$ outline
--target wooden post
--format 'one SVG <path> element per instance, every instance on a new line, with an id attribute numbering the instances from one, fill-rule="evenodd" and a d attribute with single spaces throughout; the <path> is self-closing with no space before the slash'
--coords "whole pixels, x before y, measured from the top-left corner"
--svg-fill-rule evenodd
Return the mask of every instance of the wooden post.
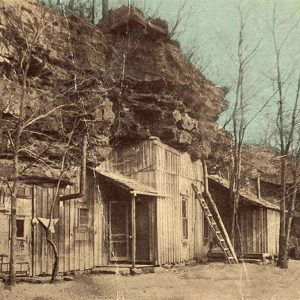
<path id="1" fill-rule="evenodd" d="M 135 268 L 136 252 L 136 195 L 134 194 L 132 195 L 131 204 L 131 227 L 132 245 L 132 256 L 131 254 L 132 262 L 132 268 Z"/>
<path id="2" fill-rule="evenodd" d="M 31 276 L 35 276 L 36 275 L 35 272 L 35 235 L 36 225 L 35 227 L 33 223 L 31 225 Z M 34 200 L 35 202 L 35 195 L 36 187 L 34 186 L 32 186 L 31 191 L 31 205 L 32 203 L 31 211 L 31 215 L 32 219 L 36 217 L 36 210 Z"/>
<path id="3" fill-rule="evenodd" d="M 257 198 L 260 199 L 261 197 L 261 192 L 260 179 L 260 175 L 258 175 L 257 180 Z"/>

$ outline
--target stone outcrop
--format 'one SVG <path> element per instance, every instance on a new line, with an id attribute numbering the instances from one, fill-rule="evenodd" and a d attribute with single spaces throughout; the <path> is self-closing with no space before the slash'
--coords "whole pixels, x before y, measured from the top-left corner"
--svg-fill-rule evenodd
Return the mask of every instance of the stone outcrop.
<path id="1" fill-rule="evenodd" d="M 59 145 L 65 133 L 71 133 L 71 124 L 78 115 L 89 124 L 90 144 L 94 147 L 91 159 L 105 156 L 108 145 L 121 145 L 125 143 L 134 143 L 155 134 L 164 142 L 178 149 L 188 151 L 198 157 L 204 152 L 209 152 L 210 145 L 216 138 L 217 129 L 213 123 L 225 108 L 224 96 L 225 91 L 204 78 L 184 57 L 178 44 L 170 39 L 166 23 L 160 20 L 147 19 L 137 10 L 124 7 L 113 11 L 95 27 L 81 19 L 51 10 L 33 0 L 23 1 L 0 0 L 0 82 L 2 97 L 2 118 L 11 122 L 18 113 L 18 103 L 22 89 L 22 64 L 29 62 L 26 97 L 26 117 L 45 113 L 58 105 L 75 105 L 80 108 L 75 115 L 73 109 L 65 109 L 42 120 L 33 126 L 36 131 L 40 131 L 47 136 L 46 140 L 54 138 Z M 39 145 L 42 138 L 38 134 L 27 136 L 31 144 Z M 54 159 L 58 149 L 48 149 L 47 158 Z M 36 37 L 36 40 L 29 55 L 28 48 Z M 81 132 L 78 127 L 78 141 Z"/>

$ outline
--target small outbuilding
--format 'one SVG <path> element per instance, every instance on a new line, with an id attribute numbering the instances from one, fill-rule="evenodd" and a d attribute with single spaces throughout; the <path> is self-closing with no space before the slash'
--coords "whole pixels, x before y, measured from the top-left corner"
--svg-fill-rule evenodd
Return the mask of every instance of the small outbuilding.
<path id="1" fill-rule="evenodd" d="M 280 209 L 278 205 L 259 197 L 250 191 L 243 189 L 240 192 L 240 199 L 238 207 L 238 225 L 236 231 L 235 248 L 237 253 L 242 256 L 246 256 L 249 254 L 260 254 L 277 255 L 279 248 Z M 231 206 L 229 200 L 230 193 L 229 188 L 229 183 L 225 178 L 214 175 L 209 175 L 209 182 L 210 192 L 217 206 L 225 226 L 229 231 L 231 224 Z"/>

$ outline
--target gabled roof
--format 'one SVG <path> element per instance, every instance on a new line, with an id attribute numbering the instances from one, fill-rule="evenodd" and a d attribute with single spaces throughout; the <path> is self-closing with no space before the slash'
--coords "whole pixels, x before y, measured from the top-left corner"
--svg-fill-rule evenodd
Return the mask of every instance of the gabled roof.
<path id="1" fill-rule="evenodd" d="M 93 170 L 95 171 L 99 174 L 105 177 L 105 179 L 129 191 L 133 194 L 147 195 L 152 196 L 159 196 L 157 191 L 153 188 L 146 185 L 140 183 L 133 179 L 122 174 L 118 172 L 106 171 L 97 168 Z"/>
<path id="2" fill-rule="evenodd" d="M 253 193 L 244 189 L 241 189 L 240 192 L 240 196 L 243 197 L 244 200 L 254 205 L 261 206 L 275 210 L 280 210 L 280 209 L 279 205 L 277 205 L 266 200 L 261 198 L 257 198 L 257 196 Z M 219 184 L 227 189 L 229 189 L 229 183 L 226 179 L 216 175 L 209 175 L 209 179 Z"/>

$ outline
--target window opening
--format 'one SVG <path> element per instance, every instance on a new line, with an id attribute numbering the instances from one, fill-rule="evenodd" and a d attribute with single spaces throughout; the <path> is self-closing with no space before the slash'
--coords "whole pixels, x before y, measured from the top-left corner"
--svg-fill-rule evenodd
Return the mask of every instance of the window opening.
<path id="1" fill-rule="evenodd" d="M 88 227 L 89 225 L 89 210 L 85 208 L 79 208 L 79 226 L 82 227 Z"/>
<path id="2" fill-rule="evenodd" d="M 16 222 L 16 232 L 17 238 L 24 238 L 25 234 L 24 227 L 25 224 L 24 219 L 17 219 Z"/>
<path id="3" fill-rule="evenodd" d="M 187 198 L 182 198 L 182 229 L 183 239 L 188 239 L 188 203 Z"/>

